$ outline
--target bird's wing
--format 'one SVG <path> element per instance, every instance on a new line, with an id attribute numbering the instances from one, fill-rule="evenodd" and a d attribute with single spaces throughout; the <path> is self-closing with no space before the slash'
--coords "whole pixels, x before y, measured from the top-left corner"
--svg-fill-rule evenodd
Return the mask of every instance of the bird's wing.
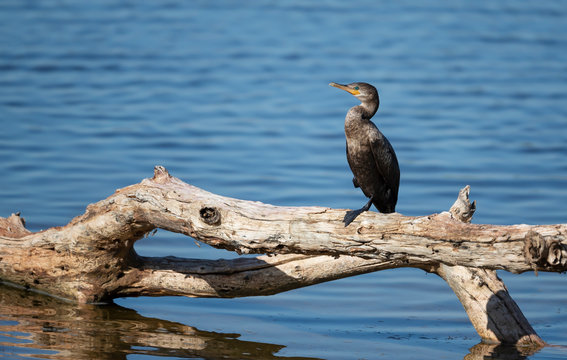
<path id="1" fill-rule="evenodd" d="M 358 182 L 358 181 L 354 175 L 352 180 L 353 184 L 353 185 L 355 188 L 359 188 L 360 186 Z M 350 158 L 348 148 L 348 144 L 346 144 L 346 151 L 347 161 L 351 161 L 349 160 Z"/>
<path id="2" fill-rule="evenodd" d="M 396 155 L 392 146 L 386 137 L 378 131 L 377 132 L 373 132 L 370 141 L 375 163 L 378 170 L 386 183 L 392 190 L 397 198 L 399 186 L 400 174 L 399 166 Z"/>

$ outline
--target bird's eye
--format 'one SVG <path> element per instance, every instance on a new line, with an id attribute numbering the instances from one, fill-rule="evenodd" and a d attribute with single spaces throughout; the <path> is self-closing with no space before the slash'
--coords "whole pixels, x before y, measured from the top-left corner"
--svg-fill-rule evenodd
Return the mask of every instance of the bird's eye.
<path id="1" fill-rule="evenodd" d="M 360 87 L 356 86 L 355 85 L 354 90 L 359 90 L 359 88 Z"/>

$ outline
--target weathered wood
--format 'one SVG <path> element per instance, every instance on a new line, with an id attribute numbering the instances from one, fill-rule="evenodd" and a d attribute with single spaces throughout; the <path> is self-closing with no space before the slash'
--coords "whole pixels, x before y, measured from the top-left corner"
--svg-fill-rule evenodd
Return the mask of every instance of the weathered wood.
<path id="1" fill-rule="evenodd" d="M 497 343 L 516 344 L 520 346 L 537 347 L 545 346 L 545 342 L 538 336 L 510 295 L 504 284 L 495 271 L 440 264 L 435 272 L 446 281 L 454 291 L 467 313 L 471 322 L 483 340 L 488 343 Z"/>
<path id="2" fill-rule="evenodd" d="M 490 270 L 457 266 L 451 266 L 440 263 L 431 270 L 444 279 L 453 290 L 463 306 L 471 322 L 483 340 L 488 343 L 498 343 L 515 344 L 519 346 L 536 348 L 544 346 L 545 342 L 539 337 L 510 295 L 504 284 L 494 270 Z M 457 219 L 465 223 L 470 223 L 476 208 L 476 202 L 471 203 L 469 199 L 470 186 L 466 186 L 459 193 L 458 198 L 450 209 L 450 213 Z"/>
<path id="3" fill-rule="evenodd" d="M 68 225 L 31 233 L 25 230 L 21 217 L 14 215 L 0 223 L 0 278 L 8 282 L 81 302 L 96 302 L 123 296 L 141 296 L 179 295 L 206 297 L 228 297 L 271 294 L 338 278 L 395 267 L 416 267 L 437 272 L 451 284 L 447 266 L 460 266 L 488 269 L 502 269 L 514 272 L 531 271 L 565 271 L 567 262 L 566 241 L 567 225 L 522 225 L 502 226 L 469 224 L 458 220 L 459 214 L 443 213 L 420 217 L 409 217 L 398 214 L 364 213 L 346 228 L 342 222 L 345 210 L 316 207 L 282 207 L 219 196 L 187 184 L 169 175 L 164 168 L 158 166 L 152 179 L 121 189 L 106 199 L 88 206 L 85 214 L 74 218 Z M 134 242 L 156 228 L 182 233 L 213 246 L 244 253 L 289 254 L 246 259 L 209 261 L 172 258 L 148 258 L 138 256 L 133 249 Z"/>
<path id="4" fill-rule="evenodd" d="M 118 289 L 114 296 L 141 296 L 179 295 L 191 297 L 237 297 L 275 294 L 297 288 L 346 277 L 396 267 L 395 263 L 372 259 L 344 256 L 339 257 L 296 255 L 262 256 L 255 258 L 247 258 L 228 260 L 203 260 L 181 259 L 172 257 L 160 258 L 141 258 L 142 264 L 129 272 L 128 276 L 134 275 L 137 280 L 128 287 Z"/>
<path id="5" fill-rule="evenodd" d="M 364 213 L 351 225 L 346 228 L 340 223 L 345 210 L 316 207 L 279 207 L 260 203 L 222 197 L 186 184 L 164 172 L 158 170 L 154 179 L 142 181 L 146 191 L 124 194 L 137 202 L 152 204 L 143 208 L 153 213 L 146 220 L 151 220 L 155 226 L 175 232 L 181 232 L 214 246 L 243 253 L 295 253 L 329 255 L 349 255 L 395 261 L 404 264 L 421 263 L 425 261 L 455 265 L 505 270 L 516 273 L 533 270 L 550 271 L 567 271 L 567 224 L 553 225 L 521 225 L 501 226 L 468 224 L 455 220 L 449 212 L 419 217 L 410 217 L 399 214 Z"/>

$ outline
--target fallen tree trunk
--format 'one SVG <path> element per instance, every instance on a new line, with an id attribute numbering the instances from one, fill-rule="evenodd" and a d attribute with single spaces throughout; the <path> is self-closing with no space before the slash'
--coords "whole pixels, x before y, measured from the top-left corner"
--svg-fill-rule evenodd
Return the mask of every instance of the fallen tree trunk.
<path id="1" fill-rule="evenodd" d="M 86 213 L 73 219 L 68 225 L 33 233 L 26 230 L 22 219 L 17 214 L 0 221 L 0 278 L 11 283 L 80 302 L 98 302 L 122 296 L 147 296 L 177 295 L 203 297 L 230 297 L 271 294 L 348 276 L 397 267 L 415 267 L 440 274 L 451 286 L 459 297 L 472 289 L 457 286 L 469 277 L 494 282 L 497 277 L 489 271 L 483 272 L 465 268 L 502 269 L 517 273 L 527 271 L 565 271 L 567 260 L 566 241 L 567 225 L 509 226 L 477 225 L 465 223 L 474 210 L 471 206 L 453 207 L 453 213 L 444 213 L 421 217 L 409 217 L 398 214 L 364 213 L 345 229 L 342 221 L 344 210 L 316 207 L 281 207 L 219 196 L 187 184 L 169 175 L 164 168 L 158 166 L 152 179 L 118 190 L 111 196 L 87 207 Z M 182 233 L 213 246 L 243 253 L 288 254 L 284 255 L 214 261 L 182 259 L 173 257 L 151 258 L 138 256 L 133 249 L 134 242 L 157 228 Z M 526 326 L 520 331 L 480 331 L 484 327 L 489 328 L 493 317 L 486 315 L 490 297 L 469 307 L 463 302 L 471 320 L 484 339 L 500 342 L 543 344 L 524 318 L 518 321 Z M 504 285 L 500 284 L 482 296 L 501 294 Z M 485 312 L 484 320 L 475 322 L 471 313 Z"/>

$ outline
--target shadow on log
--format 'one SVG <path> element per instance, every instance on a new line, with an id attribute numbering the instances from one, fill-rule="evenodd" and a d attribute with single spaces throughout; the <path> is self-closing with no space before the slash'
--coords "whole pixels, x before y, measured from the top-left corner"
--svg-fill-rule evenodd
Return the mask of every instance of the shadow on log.
<path id="1" fill-rule="evenodd" d="M 538 347 L 544 344 L 521 314 L 493 270 L 502 269 L 517 273 L 528 271 L 565 271 L 567 260 L 566 241 L 567 225 L 522 225 L 502 226 L 469 224 L 475 205 L 468 202 L 468 188 L 463 189 L 451 212 L 419 217 L 366 212 L 345 228 L 342 220 L 345 210 L 319 207 L 282 207 L 219 196 L 187 184 L 171 176 L 162 166 L 156 166 L 153 178 L 118 190 L 108 198 L 88 206 L 84 214 L 73 219 L 68 225 L 31 233 L 25 229 L 23 219 L 17 214 L 0 221 L 0 278 L 9 283 L 83 303 L 95 303 L 126 296 L 156 296 L 175 295 L 195 297 L 231 297 L 272 294 L 349 276 L 398 267 L 414 267 L 437 273 L 447 281 L 462 302 L 479 335 L 486 341 L 521 344 Z M 212 246 L 242 253 L 261 253 L 274 255 L 243 259 L 210 261 L 171 257 L 151 258 L 138 256 L 133 249 L 134 242 L 157 228 L 185 234 Z M 471 297 L 467 284 L 477 288 Z M 467 305 L 466 296 L 476 300 Z M 487 305 L 496 298 L 505 300 Z M 506 329 L 505 323 L 512 324 L 513 329 Z M 492 313 L 503 311 L 502 317 Z M 519 326 L 510 319 L 517 319 Z"/>

